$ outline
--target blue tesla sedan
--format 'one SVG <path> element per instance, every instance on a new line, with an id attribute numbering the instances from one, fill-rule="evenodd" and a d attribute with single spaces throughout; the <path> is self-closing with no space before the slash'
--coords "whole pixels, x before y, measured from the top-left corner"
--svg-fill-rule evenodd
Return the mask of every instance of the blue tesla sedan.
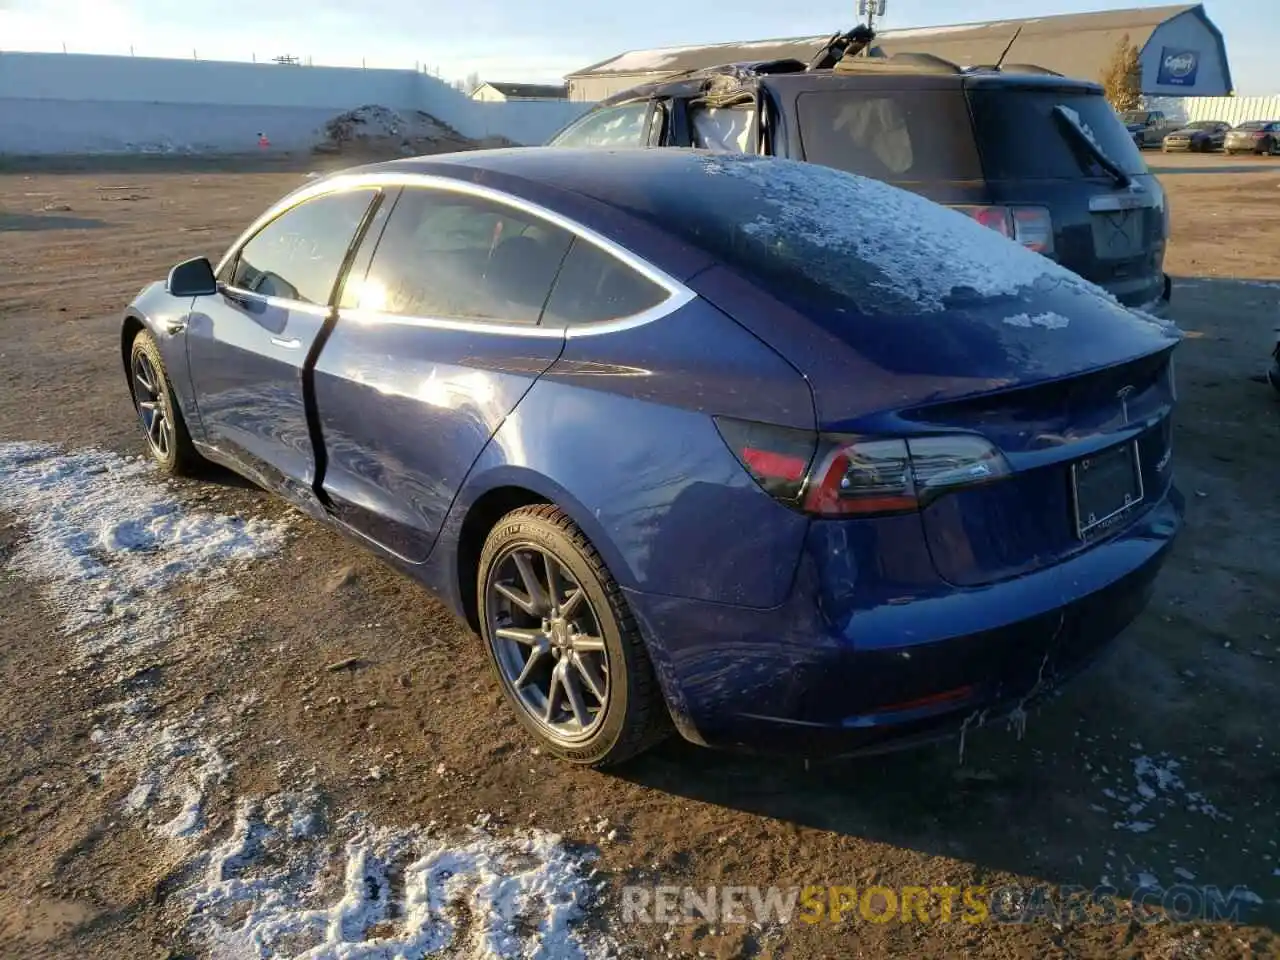
<path id="1" fill-rule="evenodd" d="M 883 750 L 955 734 L 986 719 L 1015 714 L 1091 661 L 1142 610 L 1183 515 L 1170 464 L 1176 328 L 1126 308 L 1096 286 L 956 212 L 882 183 L 797 161 L 679 151 L 530 149 L 408 159 L 355 168 L 306 184 L 261 215 L 216 264 L 190 259 L 141 292 L 124 314 L 120 350 L 150 455 L 169 473 L 197 473 L 205 460 L 228 466 L 363 544 L 435 592 L 479 634 L 511 710 L 532 736 L 565 760 L 594 766 L 624 761 L 675 730 L 696 744 L 828 756 Z"/>

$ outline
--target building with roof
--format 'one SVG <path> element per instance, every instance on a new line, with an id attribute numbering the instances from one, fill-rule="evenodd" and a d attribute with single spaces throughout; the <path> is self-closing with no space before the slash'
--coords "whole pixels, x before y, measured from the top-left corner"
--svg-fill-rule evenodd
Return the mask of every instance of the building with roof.
<path id="1" fill-rule="evenodd" d="M 537 100 L 568 100 L 568 89 L 566 85 L 553 85 L 518 83 L 485 82 L 476 87 L 470 94 L 471 99 L 486 102 L 503 102 Z"/>
<path id="2" fill-rule="evenodd" d="M 1038 65 L 1068 76 L 1099 81 L 1119 42 L 1127 35 L 1141 53 L 1143 93 L 1154 96 L 1224 96 L 1234 92 L 1223 35 L 1208 17 L 1202 4 L 1099 11 L 1090 13 L 884 31 L 877 35 L 876 46 L 887 55 L 906 52 L 930 53 L 964 66 L 994 65 L 1012 39 L 1005 63 Z M 639 84 L 663 80 L 687 72 L 726 63 L 793 58 L 808 62 L 829 37 L 819 36 L 625 52 L 568 75 L 569 100 L 594 102 Z"/>

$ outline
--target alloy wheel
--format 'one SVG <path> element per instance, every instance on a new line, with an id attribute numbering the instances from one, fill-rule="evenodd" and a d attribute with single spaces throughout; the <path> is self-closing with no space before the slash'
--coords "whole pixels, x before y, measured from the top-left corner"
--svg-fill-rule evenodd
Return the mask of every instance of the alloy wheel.
<path id="1" fill-rule="evenodd" d="M 131 366 L 134 385 L 135 405 L 149 443 L 159 458 L 167 459 L 174 445 L 173 424 L 168 411 L 166 390 L 156 368 L 146 353 L 140 351 L 134 354 Z"/>
<path id="2" fill-rule="evenodd" d="M 506 550 L 491 566 L 487 584 L 488 636 L 504 683 L 515 699 L 549 736 L 564 743 L 589 739 L 604 720 L 610 696 L 608 654 L 598 618 L 584 587 L 558 558 L 544 548 L 521 543 Z"/>

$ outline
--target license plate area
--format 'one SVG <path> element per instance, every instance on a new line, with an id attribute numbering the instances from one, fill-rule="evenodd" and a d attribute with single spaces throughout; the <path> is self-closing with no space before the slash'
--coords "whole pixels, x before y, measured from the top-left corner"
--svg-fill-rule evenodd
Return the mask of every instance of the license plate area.
<path id="1" fill-rule="evenodd" d="M 1142 503 L 1144 494 L 1137 442 L 1129 442 L 1081 459 L 1071 465 L 1071 478 L 1076 536 L 1083 541 L 1092 541 L 1106 534 Z"/>
<path id="2" fill-rule="evenodd" d="M 1121 260 L 1137 257 L 1145 252 L 1145 210 L 1140 208 L 1099 212 L 1093 212 L 1091 219 L 1095 255 L 1102 260 Z"/>

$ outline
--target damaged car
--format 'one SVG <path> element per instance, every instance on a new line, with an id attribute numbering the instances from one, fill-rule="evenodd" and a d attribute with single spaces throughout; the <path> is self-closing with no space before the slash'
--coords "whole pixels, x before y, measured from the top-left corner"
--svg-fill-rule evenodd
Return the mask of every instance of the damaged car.
<path id="1" fill-rule="evenodd" d="M 1164 191 L 1098 84 L 1063 77 L 1035 65 L 999 65 L 965 68 L 928 54 L 877 55 L 872 32 L 862 28 L 832 38 L 810 63 L 792 60 L 727 64 L 632 88 L 606 99 L 550 140 L 550 147 L 686 147 L 802 160 L 888 182 L 949 206 L 1108 290 L 1127 305 L 1155 313 L 1166 312 L 1173 287 L 1163 268 L 1171 221 Z"/>
<path id="2" fill-rule="evenodd" d="M 1013 716 L 1095 660 L 1144 607 L 1182 521 L 1171 456 L 1176 327 L 1129 309 L 1075 273 L 961 213 L 890 185 L 807 162 L 695 151 L 519 148 L 406 159 L 366 166 L 312 180 L 262 213 L 216 263 L 191 258 L 142 290 L 125 310 L 116 347 L 147 451 L 162 471 L 198 475 L 207 461 L 241 473 L 429 588 L 476 632 L 508 709 L 538 745 L 577 765 L 616 765 L 675 731 L 697 744 L 815 757 L 882 750 L 960 734 L 985 719 Z"/>

